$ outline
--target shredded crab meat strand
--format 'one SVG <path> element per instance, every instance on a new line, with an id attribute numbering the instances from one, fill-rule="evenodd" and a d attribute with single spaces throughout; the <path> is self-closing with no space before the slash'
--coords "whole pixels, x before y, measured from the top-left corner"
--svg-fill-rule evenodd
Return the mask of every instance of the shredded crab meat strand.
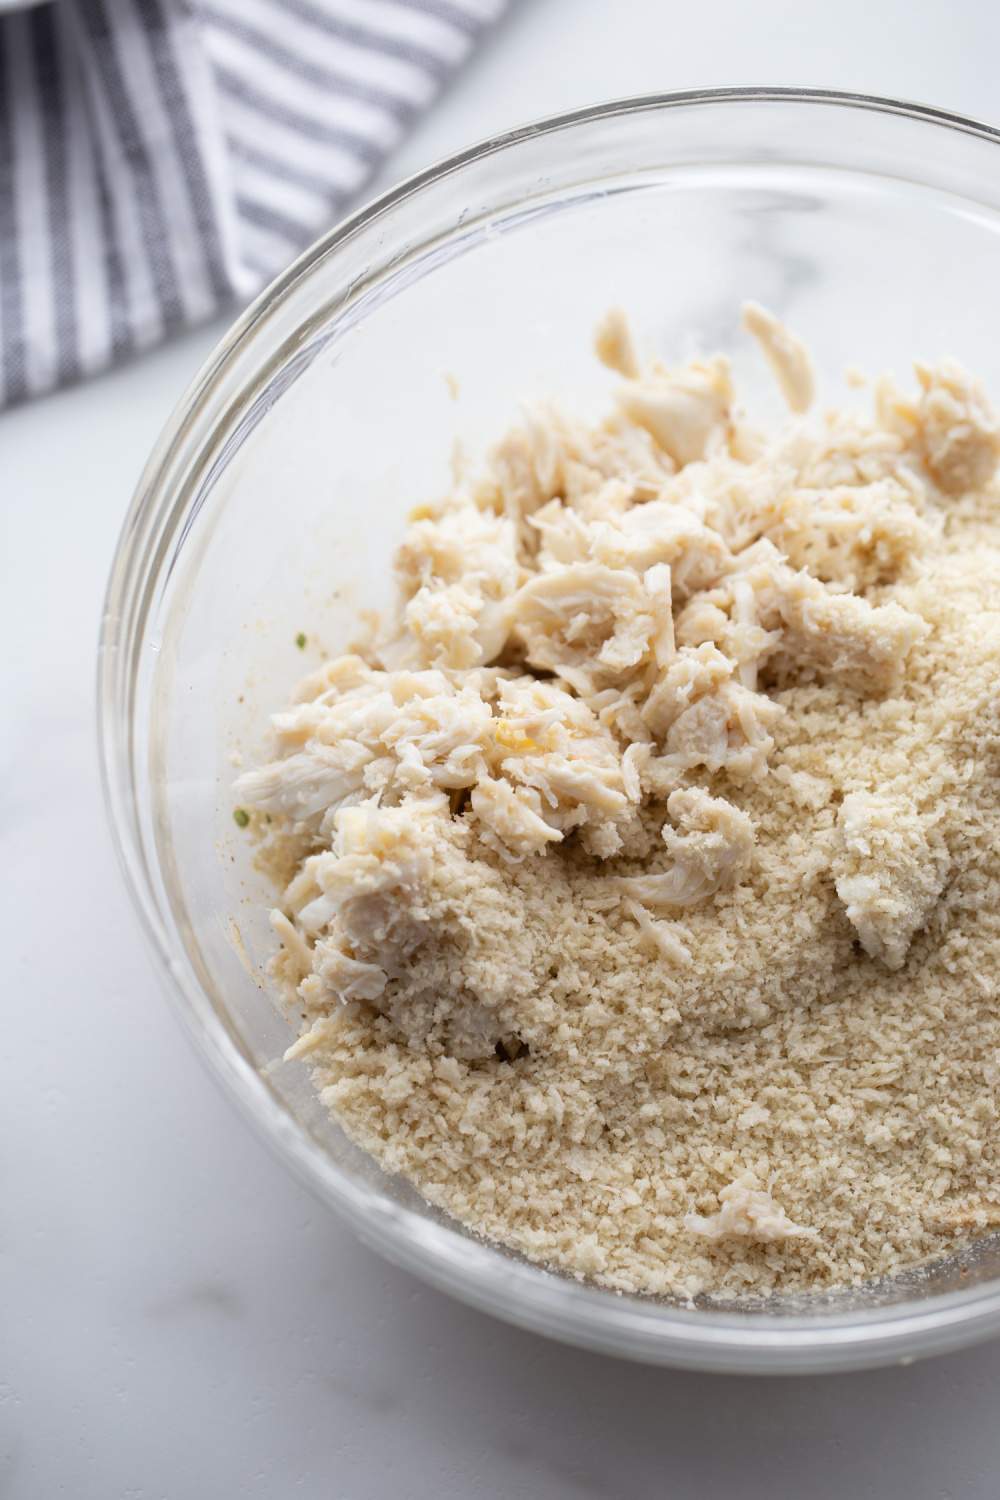
<path id="1" fill-rule="evenodd" d="M 698 787 L 673 791 L 667 800 L 667 811 L 675 826 L 664 825 L 662 837 L 672 858 L 671 866 L 657 874 L 621 878 L 620 887 L 628 898 L 649 908 L 681 908 L 701 903 L 716 892 L 735 883 L 749 867 L 753 855 L 754 831 L 747 815 L 723 799 L 712 797 Z"/>
<path id="2" fill-rule="evenodd" d="M 641 903 L 626 897 L 625 908 L 638 926 L 643 942 L 647 949 L 672 964 L 687 967 L 694 961 L 691 951 L 671 930 L 668 922 L 654 919 Z"/>
<path id="3" fill-rule="evenodd" d="M 806 345 L 771 313 L 756 302 L 748 301 L 742 306 L 742 326 L 756 339 L 775 377 L 784 398 L 791 411 L 801 414 L 808 410 L 815 393 L 815 382 L 811 359 Z"/>
<path id="4" fill-rule="evenodd" d="M 684 1217 L 684 1226 L 689 1233 L 713 1241 L 740 1239 L 760 1243 L 778 1243 L 795 1239 L 813 1240 L 818 1236 L 814 1229 L 793 1222 L 751 1170 L 743 1173 L 719 1192 L 720 1209 L 716 1213 L 706 1216 L 690 1213 Z"/>
<path id="5" fill-rule="evenodd" d="M 598 323 L 594 337 L 594 348 L 598 358 L 609 368 L 628 378 L 638 378 L 641 369 L 630 328 L 624 311 L 619 307 L 610 309 Z"/>

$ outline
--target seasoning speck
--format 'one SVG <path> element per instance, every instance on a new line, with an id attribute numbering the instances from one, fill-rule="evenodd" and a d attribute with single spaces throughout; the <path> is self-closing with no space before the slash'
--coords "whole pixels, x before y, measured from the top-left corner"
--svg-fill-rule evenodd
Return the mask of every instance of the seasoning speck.
<path id="1" fill-rule="evenodd" d="M 299 650 L 304 650 L 307 643 L 307 637 L 305 633 L 300 631 L 295 638 L 295 643 Z"/>
<path id="2" fill-rule="evenodd" d="M 239 828 L 243 829 L 247 827 L 250 820 L 248 812 L 243 807 L 237 807 L 233 813 L 233 817 L 234 821 Z"/>

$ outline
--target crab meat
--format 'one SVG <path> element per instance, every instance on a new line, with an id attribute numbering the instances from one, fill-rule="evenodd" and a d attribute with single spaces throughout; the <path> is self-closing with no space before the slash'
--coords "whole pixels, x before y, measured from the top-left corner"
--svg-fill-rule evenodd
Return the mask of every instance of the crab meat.
<path id="1" fill-rule="evenodd" d="M 774 374 L 785 401 L 793 412 L 802 413 L 808 409 L 814 397 L 815 383 L 811 360 L 805 344 L 770 312 L 756 302 L 749 301 L 743 304 L 742 313 L 743 326 L 757 341 Z"/>
<path id="2" fill-rule="evenodd" d="M 887 793 L 855 792 L 844 798 L 837 821 L 842 844 L 833 866 L 837 893 L 865 951 L 892 970 L 903 966 L 913 937 L 925 925 L 943 889 L 950 864 L 945 849 L 931 844 L 926 817 Z"/>
<path id="3" fill-rule="evenodd" d="M 684 1227 L 691 1233 L 714 1242 L 735 1238 L 763 1243 L 778 1243 L 792 1239 L 816 1239 L 817 1231 L 792 1221 L 752 1171 L 746 1171 L 719 1192 L 720 1209 L 714 1214 L 707 1216 L 692 1213 L 685 1216 Z"/>
<path id="4" fill-rule="evenodd" d="M 652 908 L 681 908 L 701 903 L 717 892 L 734 884 L 749 868 L 753 856 L 754 836 L 753 827 L 747 815 L 723 799 L 713 797 L 697 788 L 675 790 L 667 800 L 667 811 L 678 827 L 664 826 L 662 836 L 674 861 L 667 869 L 657 874 L 620 878 L 619 885 L 625 895 L 635 901 Z"/>

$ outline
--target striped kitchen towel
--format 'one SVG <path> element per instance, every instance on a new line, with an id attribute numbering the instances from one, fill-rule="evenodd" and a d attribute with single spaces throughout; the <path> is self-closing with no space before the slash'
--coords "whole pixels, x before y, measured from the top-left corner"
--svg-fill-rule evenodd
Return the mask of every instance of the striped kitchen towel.
<path id="1" fill-rule="evenodd" d="M 504 7 L 505 0 L 50 0 L 39 7 L 0 18 L 0 408 L 95 371 L 234 301 L 247 299 L 336 218 Z"/>

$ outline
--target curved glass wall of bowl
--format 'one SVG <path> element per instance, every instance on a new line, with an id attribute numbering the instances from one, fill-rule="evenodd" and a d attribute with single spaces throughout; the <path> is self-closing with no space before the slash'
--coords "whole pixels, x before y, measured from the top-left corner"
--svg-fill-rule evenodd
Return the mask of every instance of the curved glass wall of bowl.
<path id="1" fill-rule="evenodd" d="M 107 798 L 126 873 L 173 998 L 213 1067 L 291 1165 L 385 1254 L 479 1306 L 568 1340 L 658 1362 L 731 1369 L 838 1369 L 956 1345 L 1000 1327 L 1000 1250 L 992 1243 L 891 1284 L 762 1307 L 681 1307 L 614 1295 L 548 1273 L 463 1234 L 353 1147 L 317 1103 L 303 1066 L 277 1063 L 292 1036 L 261 979 L 273 943 L 266 914 L 273 892 L 232 816 L 235 764 L 261 746 L 268 715 L 304 670 L 351 640 L 361 610 L 385 608 L 392 596 L 389 560 L 409 508 L 447 488 L 454 441 L 475 456 L 510 423 L 520 401 L 547 397 L 591 412 L 606 401 L 612 378 L 589 353 L 593 322 L 610 303 L 624 303 L 647 349 L 678 360 L 697 350 L 726 350 L 755 412 L 779 413 L 765 370 L 737 333 L 740 300 L 755 297 L 791 320 L 813 346 L 824 399 L 845 400 L 844 365 L 904 373 L 911 356 L 954 353 L 1000 390 L 1000 352 L 988 319 L 1000 252 L 1000 156 L 995 132 L 945 116 L 863 98 L 746 90 L 625 102 L 575 114 L 483 144 L 399 187 L 308 251 L 237 323 L 183 400 L 147 466 L 121 540 L 109 589 L 102 650 L 101 713 Z"/>

